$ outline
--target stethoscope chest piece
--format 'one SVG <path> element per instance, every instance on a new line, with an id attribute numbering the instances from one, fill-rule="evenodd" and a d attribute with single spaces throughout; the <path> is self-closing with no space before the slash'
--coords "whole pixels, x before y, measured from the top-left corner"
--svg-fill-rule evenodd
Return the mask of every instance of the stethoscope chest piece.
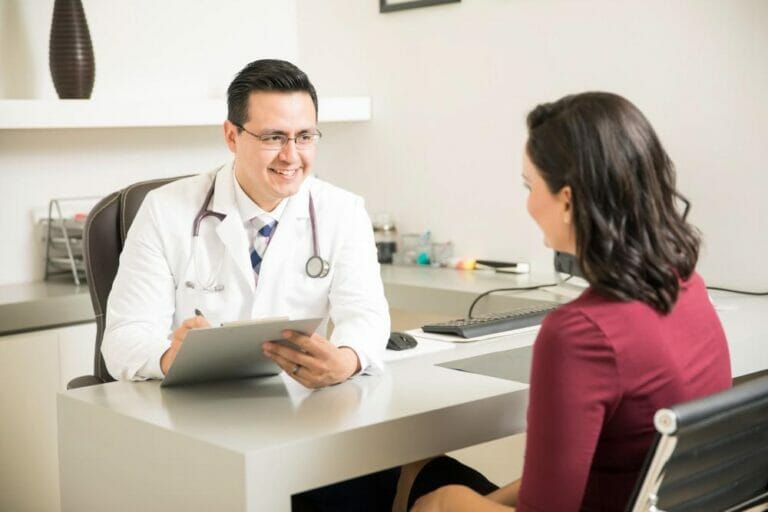
<path id="1" fill-rule="evenodd" d="M 309 210 L 312 233 L 313 249 L 313 254 L 307 261 L 305 267 L 306 274 L 311 278 L 323 278 L 328 275 L 330 268 L 330 263 L 326 260 L 319 256 L 317 237 L 316 215 L 312 195 L 309 193 Z"/>
<path id="2" fill-rule="evenodd" d="M 221 271 L 224 259 L 223 252 L 218 264 L 205 282 L 198 280 L 202 274 L 198 268 L 198 260 L 196 256 L 201 223 L 206 218 L 210 216 L 222 221 L 226 218 L 225 214 L 213 211 L 209 209 L 215 191 L 216 177 L 214 177 L 203 204 L 192 223 L 192 242 L 190 258 L 190 262 L 198 279 L 189 280 L 184 283 L 187 289 L 209 292 L 220 292 L 224 290 L 224 285 L 218 282 L 217 279 Z M 305 265 L 306 274 L 312 278 L 325 278 L 329 273 L 331 263 L 319 256 L 317 235 L 316 216 L 312 195 L 309 193 L 309 208 L 312 236 L 312 255 L 308 259 Z"/>
<path id="3" fill-rule="evenodd" d="M 307 275 L 312 278 L 324 278 L 329 274 L 330 266 L 328 262 L 317 255 L 312 255 L 307 261 L 305 266 L 305 270 Z"/>

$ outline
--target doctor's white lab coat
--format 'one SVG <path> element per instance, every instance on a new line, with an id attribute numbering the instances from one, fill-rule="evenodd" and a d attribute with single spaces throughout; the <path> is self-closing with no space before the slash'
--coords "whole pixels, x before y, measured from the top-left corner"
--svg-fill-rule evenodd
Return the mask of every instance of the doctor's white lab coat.
<path id="1" fill-rule="evenodd" d="M 324 334 L 329 317 L 335 325 L 330 341 L 339 346 L 349 346 L 357 352 L 363 371 L 375 373 L 381 369 L 381 358 L 387 342 L 390 326 L 388 307 L 383 291 L 371 225 L 361 198 L 309 175 L 297 194 L 289 198 L 262 262 L 257 287 L 250 261 L 248 236 L 235 201 L 235 181 L 231 162 L 210 173 L 179 180 L 149 192 L 131 225 L 108 302 L 102 351 L 109 374 L 118 379 L 163 378 L 159 358 L 170 347 L 170 333 L 199 308 L 214 326 L 222 322 L 280 316 L 294 318 L 325 317 L 318 332 Z M 311 192 L 316 213 L 318 252 L 330 265 L 330 272 L 325 278 L 310 278 L 304 267 L 314 251 L 308 203 Z M 209 209 L 227 215 L 223 222 L 208 216 L 201 224 L 195 261 L 191 259 L 193 222 L 215 178 L 215 191 Z M 217 292 L 203 290 L 199 285 L 213 278 L 223 289 Z M 214 270 L 220 265 L 220 272 L 214 276 Z"/>

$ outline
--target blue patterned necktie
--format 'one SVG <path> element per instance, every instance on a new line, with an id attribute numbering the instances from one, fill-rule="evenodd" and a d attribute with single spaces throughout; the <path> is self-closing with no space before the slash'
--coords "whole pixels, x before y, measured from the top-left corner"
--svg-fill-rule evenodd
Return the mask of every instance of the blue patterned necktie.
<path id="1" fill-rule="evenodd" d="M 258 278 L 261 264 L 272 234 L 277 224 L 277 220 L 264 225 L 259 229 L 253 243 L 253 247 L 250 254 L 250 258 L 256 281 Z M 251 222 L 256 222 L 261 223 L 260 219 L 255 219 Z"/>

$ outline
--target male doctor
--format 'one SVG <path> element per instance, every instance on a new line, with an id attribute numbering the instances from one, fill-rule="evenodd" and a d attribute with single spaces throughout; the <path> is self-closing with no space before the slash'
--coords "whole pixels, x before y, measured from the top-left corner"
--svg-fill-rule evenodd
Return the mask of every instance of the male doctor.
<path id="1" fill-rule="evenodd" d="M 307 76 L 293 64 L 278 60 L 258 60 L 247 65 L 228 87 L 228 117 L 224 124 L 225 141 L 235 159 L 212 172 L 175 181 L 149 193 L 138 211 L 127 238 L 109 300 L 102 351 L 109 373 L 117 379 L 138 380 L 164 378 L 189 330 L 222 322 L 269 317 L 325 317 L 317 333 L 310 336 L 288 331 L 286 335 L 303 350 L 299 351 L 267 342 L 263 351 L 300 384 L 315 388 L 341 382 L 360 372 L 377 372 L 389 333 L 389 314 L 380 277 L 370 220 L 360 197 L 323 182 L 311 175 L 321 133 L 317 127 L 317 95 Z M 330 340 L 323 336 L 329 317 L 335 326 Z"/>

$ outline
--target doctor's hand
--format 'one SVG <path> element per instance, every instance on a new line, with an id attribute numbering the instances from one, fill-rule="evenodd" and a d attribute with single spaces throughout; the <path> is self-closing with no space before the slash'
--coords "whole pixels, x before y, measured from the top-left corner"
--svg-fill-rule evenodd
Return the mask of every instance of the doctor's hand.
<path id="1" fill-rule="evenodd" d="M 195 316 L 184 320 L 181 326 L 174 330 L 172 334 L 171 345 L 161 356 L 160 364 L 163 374 L 167 374 L 181 346 L 189 331 L 193 329 L 210 327 L 209 322 L 202 316 Z"/>
<path id="2" fill-rule="evenodd" d="M 282 332 L 283 337 L 298 346 L 301 351 L 272 342 L 264 342 L 263 347 L 264 354 L 273 360 L 289 375 L 307 388 L 318 388 L 339 383 L 345 381 L 360 370 L 360 361 L 355 351 L 349 347 L 337 347 L 325 338 L 315 333 L 310 336 L 290 330 Z"/>

